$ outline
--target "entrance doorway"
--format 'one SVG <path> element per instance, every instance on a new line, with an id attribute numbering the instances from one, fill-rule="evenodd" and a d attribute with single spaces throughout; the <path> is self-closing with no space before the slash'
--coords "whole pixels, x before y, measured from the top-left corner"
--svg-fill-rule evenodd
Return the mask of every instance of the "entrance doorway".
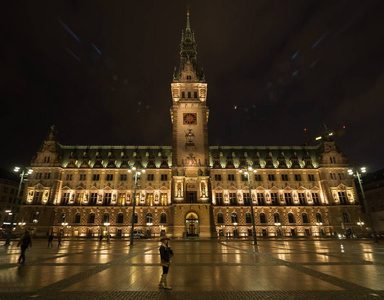
<path id="1" fill-rule="evenodd" d="M 191 237 L 200 235 L 199 234 L 199 222 L 197 214 L 193 212 L 191 212 L 187 214 L 186 219 L 186 233 L 187 237 L 189 236 Z"/>

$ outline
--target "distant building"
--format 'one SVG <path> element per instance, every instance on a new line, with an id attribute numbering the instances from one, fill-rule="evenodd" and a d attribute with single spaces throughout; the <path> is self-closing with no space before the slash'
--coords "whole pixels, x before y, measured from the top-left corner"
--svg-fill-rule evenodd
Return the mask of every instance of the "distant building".
<path id="1" fill-rule="evenodd" d="M 15 205 L 16 205 L 18 188 L 20 179 L 18 175 L 9 171 L 0 168 L 0 223 L 1 227 L 0 232 L 0 236 L 4 234 L 10 224 L 12 216 L 11 217 L 10 213 Z"/>
<path id="2" fill-rule="evenodd" d="M 79 146 L 61 145 L 57 140 L 54 127 L 43 142 L 31 164 L 34 173 L 28 177 L 28 185 L 23 205 L 22 217 L 34 234 L 43 235 L 50 231 L 76 236 L 98 236 L 108 229 L 112 236 L 129 236 L 133 201 L 137 204 L 134 220 L 138 230 L 178 237 L 249 236 L 252 231 L 250 201 L 255 205 L 254 210 L 257 236 L 330 236 L 349 228 L 354 229 L 360 213 L 360 207 L 353 178 L 347 174 L 348 166 L 346 158 L 337 147 L 330 132 L 325 132 L 318 146 L 210 146 L 208 136 L 209 109 L 207 105 L 207 85 L 203 71 L 198 67 L 195 37 L 191 29 L 188 14 L 186 30 L 182 32 L 179 67 L 175 69 L 171 86 L 172 103 L 170 111 L 172 125 L 172 146 Z M 146 173 L 142 174 L 135 200 L 133 176 L 126 171 L 133 167 L 146 169 Z M 256 169 L 257 173 L 251 173 L 251 193 L 249 193 L 247 178 L 238 169 L 249 167 Z"/>
<path id="3" fill-rule="evenodd" d="M 363 188 L 365 193 L 367 204 L 370 208 L 376 231 L 382 234 L 384 233 L 384 169 L 371 173 L 365 174 L 362 178 L 363 184 Z"/>

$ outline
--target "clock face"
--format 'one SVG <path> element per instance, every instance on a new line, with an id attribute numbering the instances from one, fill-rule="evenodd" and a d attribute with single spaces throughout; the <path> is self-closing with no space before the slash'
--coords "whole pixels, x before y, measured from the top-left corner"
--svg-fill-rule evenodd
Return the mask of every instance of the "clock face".
<path id="1" fill-rule="evenodd" d="M 183 114 L 183 123 L 186 124 L 193 125 L 191 124 L 196 124 L 197 121 L 197 117 L 195 113 L 187 113 Z"/>

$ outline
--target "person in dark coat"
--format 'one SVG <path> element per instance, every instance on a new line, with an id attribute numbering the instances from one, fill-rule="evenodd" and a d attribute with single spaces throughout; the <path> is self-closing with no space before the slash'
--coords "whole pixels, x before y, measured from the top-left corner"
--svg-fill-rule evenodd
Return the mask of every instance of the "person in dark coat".
<path id="1" fill-rule="evenodd" d="M 62 237 L 60 233 L 58 236 L 58 247 L 62 246 L 61 241 L 62 241 Z"/>
<path id="2" fill-rule="evenodd" d="M 53 247 L 53 242 L 52 242 L 54 238 L 54 236 L 52 232 L 51 232 L 48 237 L 48 248 L 51 247 Z"/>
<path id="3" fill-rule="evenodd" d="M 18 260 L 18 263 L 20 263 L 24 264 L 25 260 L 25 252 L 28 247 L 32 247 L 32 240 L 31 238 L 28 230 L 27 229 L 24 233 L 24 234 L 20 239 L 17 245 L 17 247 L 21 246 L 21 252 L 20 256 Z"/>
<path id="4" fill-rule="evenodd" d="M 173 255 L 173 250 L 169 247 L 168 242 L 169 244 L 169 238 L 165 236 L 164 236 L 160 238 L 161 244 L 159 249 L 161 260 L 161 264 L 163 272 L 159 283 L 159 287 L 166 289 L 171 289 L 173 288 L 167 285 L 167 275 L 168 273 L 171 260 L 170 260 Z"/>

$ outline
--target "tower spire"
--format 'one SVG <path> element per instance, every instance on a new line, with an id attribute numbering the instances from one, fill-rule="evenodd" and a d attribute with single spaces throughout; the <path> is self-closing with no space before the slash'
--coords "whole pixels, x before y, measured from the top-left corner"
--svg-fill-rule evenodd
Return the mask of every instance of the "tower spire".
<path id="1" fill-rule="evenodd" d="M 187 19 L 186 28 L 186 32 L 190 32 L 191 30 L 190 26 L 189 11 L 189 7 L 187 10 Z"/>

